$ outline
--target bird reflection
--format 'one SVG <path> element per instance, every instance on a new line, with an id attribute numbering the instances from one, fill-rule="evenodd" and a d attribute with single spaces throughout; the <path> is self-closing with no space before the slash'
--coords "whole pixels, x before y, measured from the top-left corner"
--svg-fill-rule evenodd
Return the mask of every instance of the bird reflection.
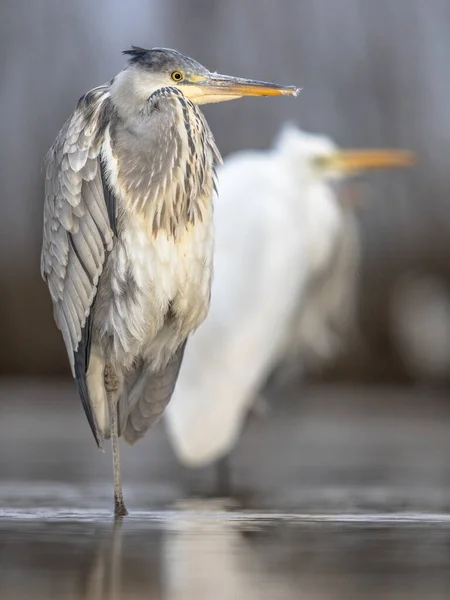
<path id="1" fill-rule="evenodd" d="M 214 598 L 244 598 L 248 600 L 255 598 L 265 598 L 263 585 L 255 580 L 255 574 L 257 570 L 256 559 L 243 533 L 242 526 L 222 514 L 231 506 L 222 500 L 194 500 L 181 502 L 176 506 L 182 516 L 184 511 L 187 519 L 179 519 L 174 523 L 168 523 L 168 531 L 163 546 L 163 565 L 164 597 L 168 600 L 210 600 Z"/>
<path id="2" fill-rule="evenodd" d="M 122 540 L 123 536 L 122 525 L 122 518 L 114 519 L 113 526 L 107 535 L 102 538 L 97 551 L 94 555 L 92 565 L 88 572 L 84 583 L 82 596 L 83 600 L 118 600 L 121 598 L 122 582 Z"/>

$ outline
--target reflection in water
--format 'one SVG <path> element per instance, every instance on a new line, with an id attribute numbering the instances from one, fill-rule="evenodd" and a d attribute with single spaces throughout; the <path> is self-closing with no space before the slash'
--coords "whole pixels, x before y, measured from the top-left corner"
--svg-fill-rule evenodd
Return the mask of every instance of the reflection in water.
<path id="1" fill-rule="evenodd" d="M 140 598 L 160 599 L 161 595 L 159 550 L 161 546 L 161 534 L 154 522 L 136 523 L 115 522 L 103 519 L 97 522 L 81 520 L 69 521 L 33 521 L 20 519 L 16 521 L 0 521 L 0 600 L 19 600 L 32 598 L 36 600 L 112 600 Z"/>
<path id="2" fill-rule="evenodd" d="M 122 584 L 122 531 L 123 519 L 117 519 L 112 526 L 110 533 L 100 540 L 98 551 L 93 554 L 92 566 L 88 569 L 87 574 L 81 595 L 84 600 L 117 600 L 121 598 Z"/>
<path id="3" fill-rule="evenodd" d="M 256 568 L 252 552 L 242 534 L 242 525 L 217 517 L 217 510 L 221 512 L 226 508 L 220 501 L 199 501 L 182 502 L 178 507 L 181 512 L 186 511 L 195 518 L 178 519 L 175 524 L 168 522 L 166 535 L 163 548 L 164 583 L 167 600 L 184 600 L 188 599 L 205 600 L 224 598 L 241 598 L 247 600 L 255 598 L 265 598 L 263 583 L 254 578 Z M 271 598 L 280 598 L 272 594 Z"/>
<path id="4" fill-rule="evenodd" d="M 347 522 L 315 521 L 288 520 L 287 516 L 270 519 L 242 513 L 216 501 L 182 502 L 169 512 L 136 514 L 115 523 L 105 516 L 87 519 L 85 514 L 43 519 L 0 518 L 0 600 L 122 600 L 236 600 L 289 600 L 374 599 L 407 597 L 411 600 L 448 598 L 450 593 L 450 528 L 449 521 L 412 523 L 379 520 Z"/>

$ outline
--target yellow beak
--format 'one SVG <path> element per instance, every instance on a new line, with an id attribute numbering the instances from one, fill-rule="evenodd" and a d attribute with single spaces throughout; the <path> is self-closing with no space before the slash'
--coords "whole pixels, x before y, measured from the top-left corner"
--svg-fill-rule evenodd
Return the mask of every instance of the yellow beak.
<path id="1" fill-rule="evenodd" d="M 379 169 L 405 167 L 410 167 L 414 165 L 415 159 L 413 153 L 403 150 L 372 149 L 374 150 L 346 150 L 338 151 L 330 158 L 329 168 L 348 175 L 355 174 L 359 172 L 374 169 Z"/>
<path id="2" fill-rule="evenodd" d="M 226 101 L 239 98 L 245 96 L 278 96 L 283 95 L 298 96 L 300 89 L 293 86 L 284 86 L 266 82 L 239 78 L 211 73 L 204 75 L 194 75 L 184 81 L 182 85 L 184 94 L 193 101 L 198 104 L 202 104 Z"/>
<path id="3" fill-rule="evenodd" d="M 201 85 L 214 94 L 218 92 L 235 96 L 271 96 L 288 95 L 297 96 L 300 90 L 293 86 L 284 86 L 266 82 L 227 76 L 226 75 L 210 74 Z"/>

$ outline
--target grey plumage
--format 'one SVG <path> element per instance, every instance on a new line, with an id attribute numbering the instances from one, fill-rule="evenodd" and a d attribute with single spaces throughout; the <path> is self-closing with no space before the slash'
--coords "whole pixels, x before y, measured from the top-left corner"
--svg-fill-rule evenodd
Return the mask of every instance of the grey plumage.
<path id="1" fill-rule="evenodd" d="M 138 333 L 125 323 L 136 304 L 136 283 L 130 270 L 118 271 L 117 259 L 112 255 L 114 231 L 124 229 L 126 220 L 116 209 L 117 196 L 108 182 L 108 173 L 101 152 L 107 130 L 111 141 L 111 151 L 118 159 L 118 180 L 127 194 L 126 200 L 134 210 L 146 214 L 152 222 L 152 229 L 155 233 L 161 229 L 174 235 L 188 223 L 202 217 L 205 207 L 201 201 L 209 202 L 211 198 L 212 170 L 220 157 L 206 122 L 197 109 L 175 87 L 154 91 L 142 113 L 134 121 L 126 122 L 118 116 L 111 99 L 110 86 L 104 85 L 90 92 L 80 100 L 73 116 L 66 123 L 47 157 L 46 197 L 42 273 L 49 285 L 55 308 L 55 319 L 63 334 L 88 420 L 99 446 L 109 434 L 108 430 L 101 431 L 92 412 L 86 381 L 92 338 L 99 340 L 110 361 L 133 368 L 132 363 L 139 353 L 128 354 Z M 182 142 L 178 131 L 180 115 L 189 128 L 188 142 L 196 151 L 191 132 L 196 130 L 200 145 L 198 153 L 203 162 L 197 173 L 182 164 Z M 173 171 L 184 169 L 184 177 L 172 178 Z M 165 200 L 171 190 L 175 205 L 169 206 Z M 114 314 L 112 321 L 105 314 L 112 310 Z M 147 373 L 148 390 L 153 385 Z M 113 289 L 114 275 L 119 288 Z M 159 366 L 164 370 L 166 360 Z"/>
<path id="2" fill-rule="evenodd" d="M 174 50 L 158 49 L 148 50 L 134 47 L 128 52 L 129 65 L 109 83 L 95 88 L 82 97 L 61 130 L 47 156 L 41 272 L 48 285 L 53 303 L 55 320 L 62 334 L 87 418 L 98 445 L 102 447 L 104 439 L 112 436 L 115 471 L 116 513 L 125 514 L 121 489 L 117 438 L 122 430 L 125 439 L 133 444 L 160 417 L 173 392 L 188 336 L 205 319 L 209 306 L 212 271 L 213 237 L 212 200 L 215 184 L 215 167 L 221 160 L 208 124 L 196 104 L 222 101 L 245 95 L 294 93 L 294 89 L 212 74 L 197 62 Z"/>
<path id="3" fill-rule="evenodd" d="M 170 71 L 179 69 L 182 65 L 187 73 L 203 73 L 207 75 L 208 71 L 203 65 L 191 58 L 175 50 L 169 50 L 165 48 L 154 48 L 150 51 L 147 49 L 132 45 L 131 49 L 123 51 L 123 54 L 129 57 L 129 63 L 133 65 L 139 65 L 144 67 L 149 70 L 159 73 L 163 71 Z"/>
<path id="4" fill-rule="evenodd" d="M 101 443 L 90 404 L 85 379 L 89 358 L 91 325 L 90 310 L 94 301 L 99 277 L 102 271 L 106 253 L 112 249 L 113 234 L 103 191 L 100 154 L 104 125 L 107 121 L 105 102 L 108 93 L 105 85 L 88 93 L 80 102 L 74 114 L 65 124 L 47 156 L 44 215 L 44 229 L 41 262 L 41 272 L 49 287 L 53 303 L 55 320 L 63 335 L 73 373 L 76 378 L 86 415 L 97 442 Z"/>
<path id="5" fill-rule="evenodd" d="M 159 421 L 172 395 L 182 362 L 186 340 L 169 361 L 165 369 L 159 373 L 153 374 L 146 371 L 142 362 L 132 373 L 128 375 L 126 384 L 127 392 L 122 397 L 118 407 L 121 430 L 126 441 L 131 444 L 142 438 L 148 429 Z"/>

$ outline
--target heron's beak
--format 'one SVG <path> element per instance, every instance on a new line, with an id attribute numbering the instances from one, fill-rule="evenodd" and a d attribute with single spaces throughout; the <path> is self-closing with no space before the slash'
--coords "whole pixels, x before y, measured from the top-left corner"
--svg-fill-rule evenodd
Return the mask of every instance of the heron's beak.
<path id="1" fill-rule="evenodd" d="M 300 90 L 293 86 L 283 86 L 271 83 L 216 74 L 211 73 L 206 75 L 194 76 L 188 81 L 184 90 L 185 95 L 198 104 L 202 104 L 226 101 L 239 98 L 245 96 L 275 96 L 286 95 L 297 96 Z"/>
<path id="2" fill-rule="evenodd" d="M 369 170 L 376 169 L 394 168 L 403 167 L 411 167 L 415 162 L 413 153 L 403 150 L 397 150 L 376 149 L 372 150 L 348 150 L 337 151 L 331 158 L 329 162 L 329 169 L 340 173 L 344 175 L 350 175 Z"/>

